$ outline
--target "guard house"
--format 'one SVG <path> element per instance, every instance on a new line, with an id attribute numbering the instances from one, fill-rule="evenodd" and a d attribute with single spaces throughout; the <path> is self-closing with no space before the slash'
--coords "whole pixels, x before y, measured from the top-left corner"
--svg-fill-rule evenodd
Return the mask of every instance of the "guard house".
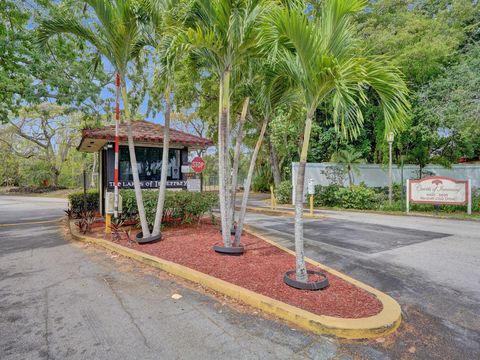
<path id="1" fill-rule="evenodd" d="M 163 126 L 143 120 L 132 122 L 132 128 L 141 187 L 145 189 L 151 189 L 158 188 L 160 180 L 163 150 Z M 99 172 L 100 212 L 104 214 L 105 195 L 107 191 L 113 191 L 114 185 L 114 158 L 115 124 L 99 128 L 82 130 L 82 138 L 77 150 L 85 152 L 99 152 Z M 187 189 L 187 177 L 189 152 L 193 150 L 205 149 L 213 144 L 211 140 L 173 129 L 170 129 L 169 162 L 166 188 L 175 189 Z M 133 179 L 130 162 L 127 133 L 127 125 L 123 122 L 119 127 L 119 189 L 133 188 Z"/>

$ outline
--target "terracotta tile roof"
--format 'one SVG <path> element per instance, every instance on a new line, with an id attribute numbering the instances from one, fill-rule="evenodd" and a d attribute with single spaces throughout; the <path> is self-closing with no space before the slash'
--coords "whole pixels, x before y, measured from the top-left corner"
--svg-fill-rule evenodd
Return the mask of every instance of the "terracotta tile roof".
<path id="1" fill-rule="evenodd" d="M 164 126 L 143 120 L 139 120 L 132 123 L 134 140 L 135 142 L 144 143 L 163 143 L 163 132 Z M 213 145 L 212 140 L 204 138 L 174 129 L 170 129 L 170 144 L 179 144 L 188 146 L 207 147 Z M 91 129 L 86 129 L 82 130 L 82 142 L 86 139 L 101 139 L 110 141 L 114 141 L 115 137 L 115 125 L 110 125 L 101 128 Z M 127 142 L 127 125 L 123 122 L 119 127 L 119 140 L 122 142 Z"/>

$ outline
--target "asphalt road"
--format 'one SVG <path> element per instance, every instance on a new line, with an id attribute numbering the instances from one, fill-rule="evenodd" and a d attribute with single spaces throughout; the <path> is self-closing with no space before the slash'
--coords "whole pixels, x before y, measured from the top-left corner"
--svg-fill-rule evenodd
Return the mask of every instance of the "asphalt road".
<path id="1" fill-rule="evenodd" d="M 89 359 L 283 359 L 328 359 L 336 354 L 340 344 L 334 340 L 304 333 L 279 322 L 267 320 L 249 313 L 236 311 L 228 305 L 162 272 L 89 246 L 65 240 L 62 225 L 56 222 L 45 222 L 62 216 L 66 201 L 52 199 L 0 196 L 0 359 Z M 171 298 L 173 294 L 183 295 L 178 301 Z"/>
<path id="2" fill-rule="evenodd" d="M 449 245 L 452 223 L 433 231 L 427 228 L 417 232 L 395 220 L 388 229 L 384 219 L 352 219 L 352 215 L 331 215 L 327 222 L 322 222 L 318 235 L 329 233 L 326 242 L 314 234 L 317 225 L 308 223 L 307 254 L 389 293 L 401 302 L 405 319 L 397 334 L 371 341 L 347 341 L 311 335 L 280 322 L 263 318 L 249 310 L 239 311 L 222 299 L 215 298 L 196 287 L 169 276 L 159 270 L 150 268 L 90 246 L 65 240 L 62 225 L 53 221 L 61 216 L 66 205 L 64 201 L 53 199 L 0 196 L 0 359 L 277 359 L 478 359 L 480 316 L 478 291 L 466 291 L 478 281 L 478 264 L 471 261 L 480 257 L 474 240 L 468 238 L 469 223 L 454 223 L 461 234 L 453 236 L 454 246 Z M 420 269 L 438 265 L 431 257 L 440 258 L 452 250 L 455 257 L 463 254 L 463 259 L 456 259 L 455 264 L 463 262 L 471 272 L 469 277 L 452 285 L 448 277 L 446 285 Z M 249 222 L 274 235 L 285 244 L 291 246 L 291 223 L 284 218 L 249 215 Z M 396 234 L 395 240 L 383 244 L 378 232 Z M 347 236 L 356 230 L 361 246 L 355 246 L 355 236 Z M 439 242 L 438 246 L 422 249 L 422 245 Z M 182 299 L 173 300 L 171 294 L 182 294 Z M 343 243 L 335 244 L 335 237 L 341 238 Z M 449 268 L 448 262 L 442 265 Z"/>
<path id="3" fill-rule="evenodd" d="M 407 216 L 394 216 L 355 212 L 320 211 L 325 215 L 325 219 L 304 219 L 305 251 L 307 256 L 352 276 L 393 296 L 402 306 L 404 321 L 394 339 L 387 339 L 388 345 L 373 357 L 403 358 L 410 352 L 417 359 L 480 359 L 480 222 Z M 288 248 L 294 249 L 294 228 L 293 219 L 253 214 L 249 214 L 246 221 Z M 368 352 L 372 348 L 362 349 Z M 262 205 L 258 202 L 251 205 Z"/>

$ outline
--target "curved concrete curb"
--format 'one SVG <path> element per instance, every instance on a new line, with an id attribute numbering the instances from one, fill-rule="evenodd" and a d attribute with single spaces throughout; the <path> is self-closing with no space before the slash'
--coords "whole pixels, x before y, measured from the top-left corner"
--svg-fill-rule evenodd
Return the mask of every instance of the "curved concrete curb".
<path id="1" fill-rule="evenodd" d="M 366 290 L 378 298 L 383 303 L 383 309 L 379 314 L 365 318 L 351 319 L 317 315 L 299 308 L 257 293 L 236 285 L 189 268 L 157 257 L 104 240 L 86 236 L 79 234 L 69 220 L 69 227 L 72 237 L 77 240 L 96 244 L 122 255 L 173 274 L 243 302 L 258 309 L 318 334 L 326 334 L 351 339 L 373 338 L 383 336 L 394 331 L 399 326 L 401 319 L 400 307 L 397 302 L 387 295 L 358 281 L 325 266 L 308 259 L 310 263 L 320 266 L 331 273 Z M 292 252 L 280 246 L 251 230 L 254 235 L 287 252 Z"/>
<path id="2" fill-rule="evenodd" d="M 246 209 L 248 213 L 249 212 L 259 213 L 267 215 L 280 216 L 292 217 L 296 216 L 294 211 L 280 210 L 275 210 L 267 208 L 257 207 L 247 207 Z M 328 217 L 325 215 L 319 214 L 315 214 L 311 215 L 310 213 L 305 210 L 304 211 L 304 218 L 317 219 L 323 219 Z M 236 210 L 240 210 L 240 208 L 236 206 Z"/>

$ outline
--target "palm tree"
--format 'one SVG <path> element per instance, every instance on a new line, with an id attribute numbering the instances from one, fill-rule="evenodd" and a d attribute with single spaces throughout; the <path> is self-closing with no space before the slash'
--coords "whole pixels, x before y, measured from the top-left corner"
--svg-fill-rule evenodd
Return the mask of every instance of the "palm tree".
<path id="1" fill-rule="evenodd" d="M 117 87 L 119 87 L 124 106 L 125 116 L 127 123 L 129 154 L 133 177 L 135 194 L 140 221 L 144 238 L 151 237 L 146 218 L 139 178 L 133 136 L 126 79 L 129 63 L 138 56 L 143 47 L 147 45 L 147 39 L 140 20 L 141 14 L 138 10 L 138 2 L 133 0 L 86 0 L 85 2 L 91 7 L 95 15 L 93 21 L 84 21 L 67 12 L 56 14 L 54 18 L 42 21 L 38 31 L 38 42 L 44 48 L 50 37 L 64 33 L 68 33 L 84 39 L 96 48 L 99 54 L 106 58 L 115 69 L 118 76 Z M 118 156 L 115 163 L 118 170 Z M 115 148 L 118 149 L 118 141 Z M 118 187 L 115 191 L 118 195 Z"/>
<path id="2" fill-rule="evenodd" d="M 230 130 L 231 75 L 235 68 L 239 67 L 244 62 L 251 59 L 248 55 L 257 55 L 256 36 L 257 25 L 261 16 L 270 6 L 272 2 L 260 0 L 194 0 L 191 10 L 191 15 L 185 30 L 177 29 L 183 39 L 182 46 L 188 49 L 193 56 L 203 63 L 205 71 L 218 76 L 219 82 L 218 141 L 219 165 L 219 197 L 223 242 L 225 247 L 231 247 L 232 243 L 230 235 L 231 215 L 231 187 L 230 168 L 228 158 L 228 142 Z"/>
<path id="3" fill-rule="evenodd" d="M 356 30 L 351 21 L 352 15 L 364 9 L 369 0 L 327 0 L 322 2 L 318 16 L 310 16 L 305 5 L 294 5 L 274 11 L 263 26 L 261 41 L 272 62 L 284 73 L 297 83 L 302 92 L 306 116 L 299 166 L 296 174 L 295 219 L 296 281 L 308 282 L 304 258 L 303 225 L 303 208 L 305 169 L 313 117 L 318 106 L 325 101 L 330 102 L 333 108 L 333 122 L 341 134 L 348 138 L 356 137 L 363 124 L 361 106 L 367 102 L 366 90 L 370 88 L 375 92 L 384 113 L 386 131 L 398 131 L 406 119 L 409 106 L 407 98 L 407 89 L 399 70 L 383 58 L 363 56 L 361 47 L 356 39 Z"/>
<path id="4" fill-rule="evenodd" d="M 254 96 L 256 100 L 256 106 L 262 118 L 261 126 L 258 133 L 259 133 L 255 147 L 250 159 L 250 163 L 245 184 L 239 217 L 235 235 L 235 245 L 239 245 L 243 229 L 250 188 L 256 162 L 265 134 L 268 124 L 274 115 L 276 109 L 284 104 L 294 108 L 298 102 L 298 97 L 292 82 L 281 73 L 278 73 L 267 64 L 260 70 L 264 73 L 258 79 L 261 85 L 257 87 Z"/>
<path id="5" fill-rule="evenodd" d="M 243 140 L 245 123 L 246 123 L 248 107 L 250 102 L 250 97 L 246 96 L 243 101 L 242 108 L 238 123 L 238 127 L 235 142 L 234 152 L 234 156 L 232 168 L 231 199 L 231 213 L 232 229 L 234 229 L 235 217 L 236 193 L 238 180 L 238 176 L 240 161 L 241 151 L 241 147 Z"/>
<path id="6" fill-rule="evenodd" d="M 349 179 L 349 186 L 352 187 L 354 183 L 354 178 L 353 174 L 354 172 L 358 174 L 359 172 L 357 164 L 365 163 L 365 159 L 362 157 L 362 153 L 351 148 L 349 149 L 345 149 L 339 150 L 332 154 L 331 159 L 332 162 L 336 162 L 342 165 L 346 171 L 348 175 Z"/>
<path id="7" fill-rule="evenodd" d="M 170 128 L 172 91 L 174 87 L 174 77 L 176 69 L 177 61 L 176 57 L 182 54 L 174 52 L 173 57 L 168 55 L 168 50 L 171 46 L 175 38 L 169 35 L 168 28 L 181 25 L 181 21 L 184 20 L 182 16 L 172 16 L 173 11 L 178 4 L 173 0 L 141 0 L 141 4 L 146 11 L 150 18 L 147 24 L 151 25 L 150 34 L 150 44 L 156 48 L 158 54 L 155 72 L 154 85 L 155 91 L 160 91 L 163 95 L 165 104 L 164 111 L 164 121 L 162 161 L 161 174 L 155 219 L 152 232 L 152 236 L 156 236 L 161 235 L 161 223 L 166 195 L 166 187 L 169 157 Z"/>

